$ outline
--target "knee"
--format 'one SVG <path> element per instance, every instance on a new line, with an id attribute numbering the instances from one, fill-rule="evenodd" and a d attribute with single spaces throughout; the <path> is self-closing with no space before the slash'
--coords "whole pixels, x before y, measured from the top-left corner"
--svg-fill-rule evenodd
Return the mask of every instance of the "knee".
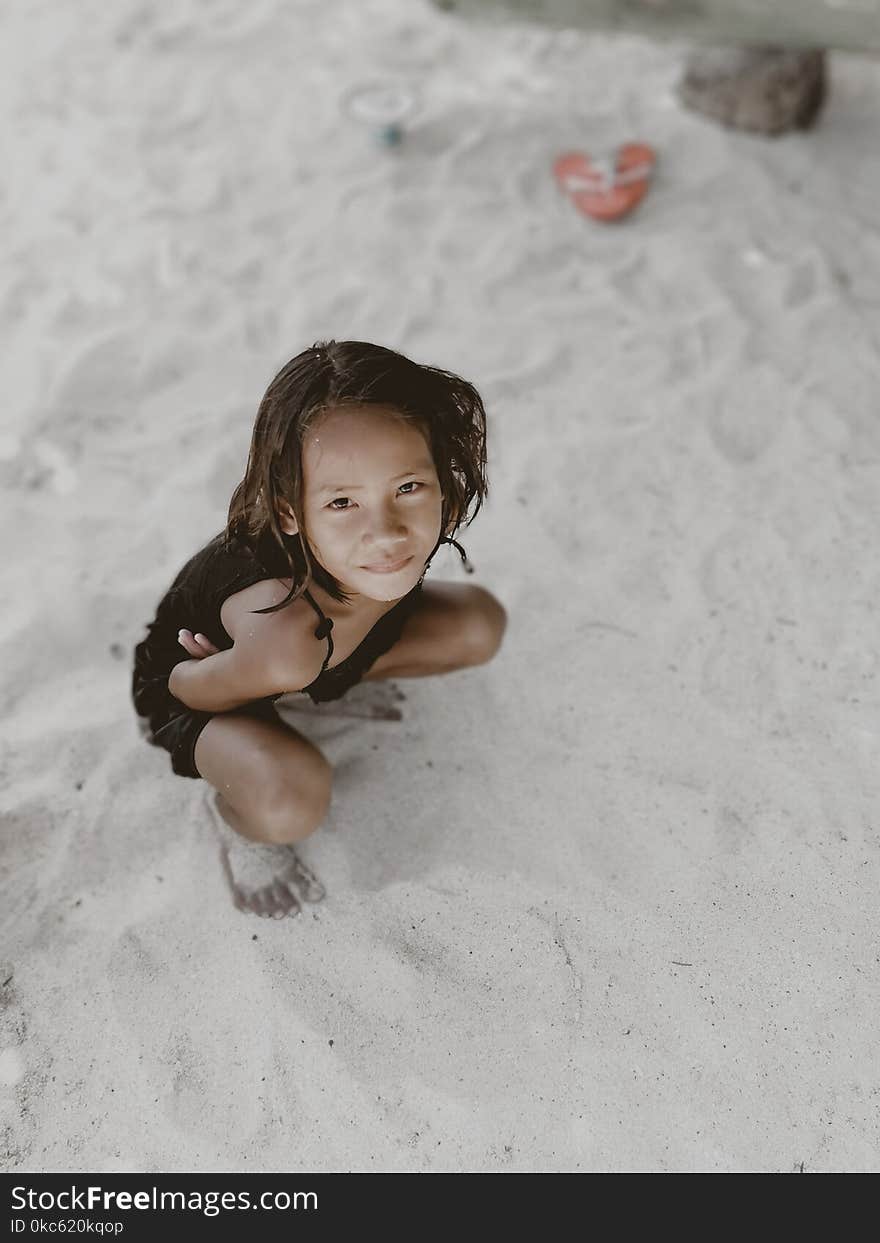
<path id="1" fill-rule="evenodd" d="M 471 656 L 470 663 L 476 665 L 488 662 L 495 656 L 501 645 L 507 624 L 507 614 L 505 609 L 491 593 L 480 587 L 474 587 L 475 600 L 468 626 L 467 642 Z"/>
<path id="2" fill-rule="evenodd" d="M 307 775 L 300 769 L 294 780 L 277 777 L 264 792 L 263 803 L 259 819 L 264 841 L 276 844 L 293 844 L 302 841 L 316 831 L 326 819 L 330 807 L 332 784 L 332 766 L 316 751 L 316 758 Z"/>

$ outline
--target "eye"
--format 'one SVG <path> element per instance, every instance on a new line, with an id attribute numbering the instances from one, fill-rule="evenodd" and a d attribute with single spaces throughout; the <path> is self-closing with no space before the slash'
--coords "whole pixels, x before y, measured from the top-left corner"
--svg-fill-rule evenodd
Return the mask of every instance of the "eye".
<path id="1" fill-rule="evenodd" d="M 349 497 L 338 497 L 328 503 L 326 507 L 337 512 L 346 512 L 350 507 L 350 505 L 339 506 L 337 503 L 341 501 L 350 501 Z M 423 489 L 426 485 L 419 481 L 408 481 L 399 486 L 399 491 L 406 488 L 419 489 Z M 413 492 L 404 492 L 403 494 L 407 496 L 413 495 Z"/>

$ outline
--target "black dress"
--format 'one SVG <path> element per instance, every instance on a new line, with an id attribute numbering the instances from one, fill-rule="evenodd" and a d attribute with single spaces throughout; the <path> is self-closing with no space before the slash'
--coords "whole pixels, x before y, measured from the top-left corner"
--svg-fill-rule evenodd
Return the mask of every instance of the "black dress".
<path id="1" fill-rule="evenodd" d="M 220 622 L 220 607 L 228 597 L 261 580 L 289 576 L 291 569 L 273 540 L 264 540 L 255 553 L 240 541 L 227 547 L 222 531 L 184 565 L 157 607 L 154 619 L 147 627 L 147 637 L 134 648 L 132 697 L 143 734 L 152 745 L 163 747 L 170 753 L 172 770 L 180 776 L 200 778 L 194 763 L 194 746 L 201 731 L 215 713 L 190 709 L 168 691 L 168 678 L 175 664 L 191 658 L 178 642 L 178 631 L 184 627 L 203 634 L 220 650 L 230 649 L 234 643 Z M 320 618 L 314 635 L 328 640 L 328 650 L 319 676 L 303 690 L 316 703 L 338 699 L 360 680 L 378 657 L 393 646 L 417 603 L 421 590 L 421 581 L 388 612 L 383 615 L 352 654 L 331 669 L 327 666 L 333 650 L 330 621 L 307 590 L 304 595 Z M 245 703 L 235 711 L 283 724 L 273 705 L 281 693 Z"/>

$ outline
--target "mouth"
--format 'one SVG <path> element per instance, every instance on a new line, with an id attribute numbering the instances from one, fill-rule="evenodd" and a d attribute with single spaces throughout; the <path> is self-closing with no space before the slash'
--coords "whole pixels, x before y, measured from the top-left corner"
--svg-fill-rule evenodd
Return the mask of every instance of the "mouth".
<path id="1" fill-rule="evenodd" d="M 409 564 L 413 557 L 409 556 L 398 561 L 373 565 L 362 566 L 361 568 L 374 573 L 387 574 L 397 572 Z"/>

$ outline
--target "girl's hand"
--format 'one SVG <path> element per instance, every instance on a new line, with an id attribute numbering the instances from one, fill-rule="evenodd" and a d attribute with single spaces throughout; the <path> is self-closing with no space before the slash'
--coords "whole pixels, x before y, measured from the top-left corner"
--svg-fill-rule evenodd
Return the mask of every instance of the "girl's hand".
<path id="1" fill-rule="evenodd" d="M 178 636 L 178 640 L 190 656 L 200 659 L 210 655 L 218 653 L 220 649 L 216 647 L 201 633 L 193 634 L 185 629 L 180 629 Z"/>

